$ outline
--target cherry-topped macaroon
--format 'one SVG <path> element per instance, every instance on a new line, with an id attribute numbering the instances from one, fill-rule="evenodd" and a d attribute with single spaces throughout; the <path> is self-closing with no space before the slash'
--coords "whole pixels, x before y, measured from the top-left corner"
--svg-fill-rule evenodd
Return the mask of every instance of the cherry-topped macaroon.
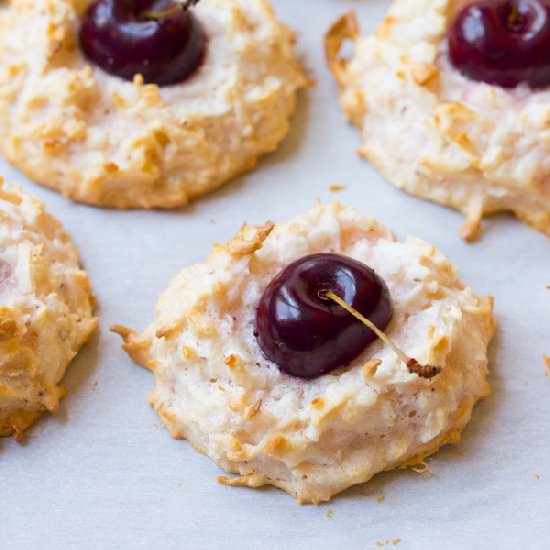
<path id="1" fill-rule="evenodd" d="M 267 358 L 277 364 L 282 371 L 293 376 L 304 378 L 314 378 L 346 365 L 361 353 L 377 336 L 348 312 L 325 296 L 326 291 L 332 292 L 374 323 L 379 329 L 384 330 L 392 316 L 392 308 L 389 292 L 385 283 L 371 268 L 349 257 L 328 253 L 321 253 L 307 256 L 289 265 L 272 280 L 263 293 L 256 314 L 256 337 L 261 348 Z"/>
<path id="2" fill-rule="evenodd" d="M 154 83 L 160 86 L 173 85 L 184 81 L 196 71 L 204 58 L 207 40 L 200 23 L 188 7 L 196 1 L 182 3 L 171 0 L 96 0 L 91 4 L 86 12 L 80 28 L 80 42 L 82 50 L 89 59 L 108 73 L 130 80 L 137 74 L 142 74 L 145 83 Z"/>
<path id="3" fill-rule="evenodd" d="M 481 0 L 468 5 L 458 14 L 448 33 L 449 54 L 452 64 L 462 73 L 469 78 L 511 89 L 524 82 L 534 89 L 550 85 L 550 0 Z"/>

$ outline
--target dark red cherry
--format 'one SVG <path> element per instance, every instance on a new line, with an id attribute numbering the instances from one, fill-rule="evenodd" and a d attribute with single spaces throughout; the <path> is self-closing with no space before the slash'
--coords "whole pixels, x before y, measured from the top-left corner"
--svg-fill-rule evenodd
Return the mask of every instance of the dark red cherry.
<path id="1" fill-rule="evenodd" d="M 462 73 L 471 79 L 508 88 L 516 87 L 519 83 L 525 83 L 534 89 L 550 85 L 550 0 L 482 0 L 473 3 L 464 8 L 455 19 L 448 33 L 449 52 L 451 63 Z"/>
<path id="2" fill-rule="evenodd" d="M 132 80 L 136 74 L 141 74 L 146 83 L 154 83 L 160 86 L 173 85 L 182 82 L 193 74 L 201 64 L 205 53 L 207 39 L 199 21 L 189 9 L 185 9 L 182 4 L 172 0 L 96 0 L 91 4 L 86 12 L 80 28 L 80 44 L 85 55 L 94 63 L 107 72 L 127 80 Z"/>
<path id="3" fill-rule="evenodd" d="M 283 372 L 300 378 L 314 378 L 347 364 L 360 354 L 376 337 L 373 332 L 334 302 L 323 296 L 323 292 L 331 291 L 372 321 L 379 329 L 384 330 L 392 316 L 392 308 L 389 292 L 383 280 L 369 267 L 349 257 L 327 253 L 322 253 L 307 256 L 289 265 L 272 280 L 263 293 L 256 312 L 256 335 L 258 342 L 266 357 L 278 365 Z"/>

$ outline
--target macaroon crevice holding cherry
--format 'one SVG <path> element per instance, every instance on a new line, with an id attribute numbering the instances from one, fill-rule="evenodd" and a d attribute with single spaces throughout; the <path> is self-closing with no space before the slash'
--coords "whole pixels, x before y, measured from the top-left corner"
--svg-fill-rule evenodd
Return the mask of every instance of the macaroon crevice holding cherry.
<path id="1" fill-rule="evenodd" d="M 199 0 L 189 1 L 184 3 L 173 0 L 95 0 L 88 8 L 84 15 L 80 28 L 79 37 L 81 49 L 89 60 L 108 73 L 126 80 L 132 80 L 136 74 L 141 74 L 145 83 L 153 83 L 163 87 L 182 83 L 196 72 L 205 58 L 208 40 L 203 27 L 191 8 Z"/>
<path id="2" fill-rule="evenodd" d="M 384 330 L 392 318 L 393 311 L 389 291 L 384 281 L 368 266 L 344 255 L 329 253 L 319 253 L 304 257 L 287 266 L 268 284 L 260 300 L 256 313 L 255 334 L 260 347 L 266 357 L 277 365 L 281 371 L 296 377 L 308 379 L 317 377 L 348 364 L 360 354 L 377 336 L 340 306 L 326 297 L 325 293 L 332 292 L 372 321 L 379 329 Z"/>
<path id="3" fill-rule="evenodd" d="M 448 32 L 449 57 L 452 65 L 468 78 L 507 88 L 513 88 L 523 83 L 532 88 L 541 88 L 550 85 L 550 0 L 478 0 L 464 7 L 454 20 Z"/>

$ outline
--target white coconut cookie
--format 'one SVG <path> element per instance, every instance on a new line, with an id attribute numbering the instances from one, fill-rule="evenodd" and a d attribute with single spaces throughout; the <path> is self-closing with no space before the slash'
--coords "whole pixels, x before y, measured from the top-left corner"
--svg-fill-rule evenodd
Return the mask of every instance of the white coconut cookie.
<path id="1" fill-rule="evenodd" d="M 252 168 L 260 155 L 274 150 L 289 130 L 289 118 L 295 107 L 297 91 L 310 84 L 294 52 L 294 34 L 278 20 L 266 0 L 203 0 L 191 9 L 203 28 L 208 41 L 204 60 L 197 73 L 181 84 L 163 87 L 145 83 L 139 74 L 131 81 L 108 74 L 84 57 L 77 34 L 89 0 L 8 0 L 0 9 L 0 148 L 7 159 L 33 179 L 77 201 L 114 208 L 170 208 L 179 206 L 219 186 L 235 175 Z"/>
<path id="2" fill-rule="evenodd" d="M 4 188 L 0 182 L 0 318 L 0 436 L 19 435 L 45 411 L 55 411 L 63 392 L 59 384 L 69 363 L 95 330 L 97 322 L 92 315 L 93 300 L 87 275 L 79 266 L 78 252 L 57 220 L 46 212 L 42 203 L 14 188 Z"/>
<path id="3" fill-rule="evenodd" d="M 366 482 L 377 472 L 416 463 L 446 443 L 457 442 L 477 400 L 489 393 L 486 348 L 493 334 L 492 299 L 479 297 L 459 281 L 454 267 L 434 246 L 410 236 L 402 243 L 377 222 L 336 204 L 321 205 L 283 225 L 244 226 L 236 237 L 224 245 L 216 245 L 204 263 L 182 269 L 159 299 L 153 323 L 142 334 L 120 326 L 112 327 L 124 337 L 124 348 L 134 360 L 154 371 L 157 385 L 149 400 L 175 438 L 185 438 L 236 478 L 220 477 L 224 484 L 257 487 L 268 484 L 280 487 L 302 502 L 318 503 L 355 484 Z M 385 332 L 412 357 L 441 367 L 438 375 L 424 379 L 412 371 L 380 339 L 369 344 L 354 360 L 325 375 L 309 379 L 291 377 L 263 355 L 254 332 L 256 311 L 267 285 L 285 266 L 305 256 L 322 252 L 338 253 L 368 265 L 386 282 L 393 305 L 393 318 Z"/>
<path id="4" fill-rule="evenodd" d="M 532 90 L 523 85 L 509 89 L 473 80 L 462 75 L 449 60 L 447 33 L 458 11 L 466 3 L 447 0 L 395 0 L 384 20 L 372 36 L 361 36 L 354 14 L 348 13 L 333 24 L 326 36 L 325 46 L 329 65 L 340 87 L 340 101 L 347 118 L 363 130 L 360 154 L 373 163 L 390 182 L 410 193 L 461 210 L 467 218 L 460 234 L 467 240 L 473 240 L 478 233 L 483 215 L 508 210 L 528 224 L 550 236 L 550 189 L 548 185 L 550 148 L 548 125 L 550 118 L 550 91 L 544 88 Z M 353 43 L 353 53 L 348 59 L 344 55 L 344 43 Z"/>

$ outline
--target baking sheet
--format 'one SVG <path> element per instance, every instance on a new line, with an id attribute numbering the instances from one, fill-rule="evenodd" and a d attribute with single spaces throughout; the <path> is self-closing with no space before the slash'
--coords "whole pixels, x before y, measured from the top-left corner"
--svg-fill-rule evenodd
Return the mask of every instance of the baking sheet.
<path id="1" fill-rule="evenodd" d="M 25 444 L 0 440 L 0 549 L 112 549 L 346 549 L 393 548 L 410 550 L 453 549 L 550 549 L 550 379 L 544 377 L 543 353 L 550 353 L 550 289 L 550 240 L 507 216 L 498 216 L 485 223 L 482 241 L 467 246 L 458 238 L 461 214 L 405 195 L 388 184 L 353 152 L 359 144 L 359 134 L 344 123 L 337 101 L 336 90 L 324 63 L 321 38 L 331 21 L 348 9 L 359 10 L 364 30 L 372 29 L 388 5 L 384 0 L 272 0 L 280 16 L 299 31 L 299 49 L 317 79 L 317 86 L 301 97 L 290 135 L 276 154 L 267 157 L 255 170 L 188 208 L 172 212 L 114 212 L 74 204 L 30 182 L 3 163 L 0 173 L 40 197 L 73 235 L 98 297 L 101 330 L 95 342 L 81 353 L 64 379 L 68 394 L 57 417 L 44 417 Z M 172 440 L 146 401 L 154 381 L 150 373 L 132 364 L 119 348 L 120 340 L 107 329 L 114 322 L 142 329 L 150 320 L 157 295 L 180 267 L 202 260 L 213 243 L 230 238 L 243 222 L 284 221 L 312 206 L 317 196 L 323 200 L 338 199 L 377 217 L 403 237 L 409 232 L 433 242 L 458 264 L 464 280 L 480 293 L 495 295 L 499 329 L 491 349 L 492 396 L 479 405 L 460 445 L 446 448 L 430 460 L 432 475 L 404 471 L 383 474 L 321 506 L 301 506 L 278 489 L 250 490 L 217 485 L 218 468 L 184 442 Z M 338 194 L 328 191 L 334 182 L 348 186 Z"/>

